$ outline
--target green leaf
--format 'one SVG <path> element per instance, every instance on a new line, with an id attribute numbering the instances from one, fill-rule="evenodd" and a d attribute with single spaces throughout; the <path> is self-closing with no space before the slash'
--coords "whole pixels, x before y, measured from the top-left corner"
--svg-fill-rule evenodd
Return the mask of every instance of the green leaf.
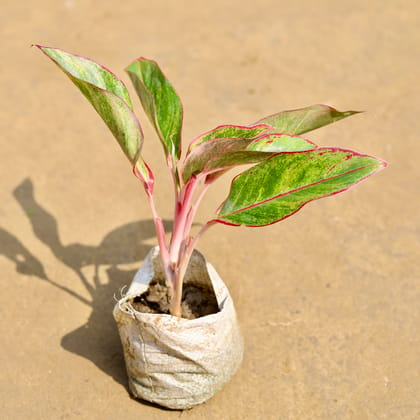
<path id="1" fill-rule="evenodd" d="M 358 113 L 358 111 L 350 111 L 340 112 L 333 108 L 326 105 L 319 104 L 300 109 L 284 111 L 261 119 L 257 122 L 258 124 L 262 123 L 269 124 L 274 127 L 273 132 L 277 132 L 297 135 L 305 133 Z"/>
<path id="2" fill-rule="evenodd" d="M 181 152 L 181 135 L 183 115 L 182 105 L 180 99 L 172 86 L 166 78 L 155 61 L 139 58 L 129 65 L 126 70 L 131 79 L 145 111 L 156 131 L 161 141 L 167 156 L 171 156 L 174 162 L 179 159 Z"/>
<path id="3" fill-rule="evenodd" d="M 295 213 L 307 203 L 314 200 L 348 190 L 352 186 L 386 166 L 385 162 L 371 156 L 363 155 L 353 151 L 336 148 L 319 148 L 312 151 L 278 154 L 240 174 L 232 182 L 230 193 L 218 212 L 217 222 L 233 225 L 262 226 L 277 222 Z"/>
<path id="4" fill-rule="evenodd" d="M 129 160 L 134 165 L 137 161 L 141 160 L 140 153 L 143 140 L 143 134 L 139 123 L 132 110 L 132 106 L 128 92 L 121 80 L 108 70 L 90 59 L 69 53 L 57 48 L 47 47 L 36 45 L 39 49 L 53 61 L 70 79 L 74 83 L 93 106 L 111 131 Z"/>
<path id="5" fill-rule="evenodd" d="M 259 124 L 255 125 L 248 126 L 228 125 L 222 125 L 215 128 L 199 136 L 193 140 L 190 144 L 187 153 L 188 156 L 193 150 L 205 142 L 210 140 L 221 139 L 253 139 L 272 129 L 271 125 L 265 124 Z"/>

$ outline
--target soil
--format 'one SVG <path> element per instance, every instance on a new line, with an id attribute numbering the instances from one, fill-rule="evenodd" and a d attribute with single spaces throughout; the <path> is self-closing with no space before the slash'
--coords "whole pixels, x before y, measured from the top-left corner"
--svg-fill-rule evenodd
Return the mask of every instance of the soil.
<path id="1" fill-rule="evenodd" d="M 218 312 L 218 307 L 216 298 L 213 291 L 208 288 L 199 287 L 192 284 L 185 284 L 183 290 L 181 308 L 182 314 L 182 318 L 190 319 L 194 319 Z M 146 313 L 169 314 L 170 302 L 170 290 L 162 280 L 151 284 L 146 292 L 134 299 L 132 305 L 135 310 Z"/>

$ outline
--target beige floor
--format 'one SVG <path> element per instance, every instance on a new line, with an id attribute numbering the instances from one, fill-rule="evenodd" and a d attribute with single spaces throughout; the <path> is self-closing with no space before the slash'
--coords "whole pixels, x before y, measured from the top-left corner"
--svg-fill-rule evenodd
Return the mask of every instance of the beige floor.
<path id="1" fill-rule="evenodd" d="M 419 84 L 420 7 L 417 1 L 305 1 L 261 0 L 257 2 L 225 1 L 155 1 L 34 0 L 1 4 L 1 67 L 0 262 L 2 285 L 0 308 L 1 418 L 8 419 L 402 419 L 420 419 L 419 214 L 420 93 Z M 29 44 L 34 43 L 56 46 L 94 58 L 119 74 L 132 59 L 140 55 L 157 59 L 183 99 L 185 110 L 184 141 L 221 123 L 249 123 L 274 112 L 321 102 L 366 112 L 306 136 L 320 144 L 344 146 L 382 157 L 390 163 L 387 169 L 347 194 L 312 203 L 295 216 L 269 228 L 255 229 L 220 227 L 210 230 L 199 246 L 222 275 L 234 296 L 246 345 L 245 361 L 232 382 L 209 402 L 185 413 L 165 411 L 133 400 L 128 395 L 120 346 L 111 315 L 114 294 L 128 281 L 154 239 L 146 201 L 121 152 L 99 118 L 65 77 Z M 141 113 L 146 138 L 144 154 L 158 175 L 157 185 L 159 208 L 164 218 L 171 219 L 171 189 L 158 142 Z M 228 187 L 227 179 L 212 189 L 197 220 L 203 222 L 223 199 Z"/>

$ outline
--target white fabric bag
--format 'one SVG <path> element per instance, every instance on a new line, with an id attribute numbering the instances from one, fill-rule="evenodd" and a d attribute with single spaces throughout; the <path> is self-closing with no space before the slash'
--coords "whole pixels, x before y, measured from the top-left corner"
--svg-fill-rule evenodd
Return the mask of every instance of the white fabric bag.
<path id="1" fill-rule="evenodd" d="M 194 251 L 183 284 L 206 285 L 214 290 L 219 309 L 217 313 L 191 320 L 175 317 L 171 315 L 143 313 L 135 310 L 130 302 L 133 298 L 142 294 L 153 280 L 164 278 L 158 247 L 154 247 L 149 253 L 140 269 L 136 274 L 126 295 L 118 301 L 114 309 L 114 317 L 117 323 L 124 353 L 130 390 L 134 396 L 172 409 L 186 409 L 203 402 L 210 398 L 228 382 L 241 363 L 243 354 L 243 344 L 237 321 L 233 302 L 225 285 L 215 270 L 198 251 Z"/>

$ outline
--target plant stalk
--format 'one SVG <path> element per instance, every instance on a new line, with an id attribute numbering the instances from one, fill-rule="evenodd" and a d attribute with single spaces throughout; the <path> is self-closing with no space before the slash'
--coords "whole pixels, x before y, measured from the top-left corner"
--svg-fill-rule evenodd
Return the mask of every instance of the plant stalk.
<path id="1" fill-rule="evenodd" d="M 168 287 L 173 288 L 173 273 L 170 267 L 170 262 L 168 248 L 166 242 L 166 235 L 165 230 L 162 219 L 159 216 L 157 212 L 153 196 L 150 191 L 146 190 L 146 192 L 151 210 L 156 232 L 162 262 L 165 274 L 165 282 Z"/>
<path id="2" fill-rule="evenodd" d="M 190 181 L 179 190 L 174 175 L 176 207 L 175 208 L 173 231 L 169 247 L 166 243 L 166 235 L 162 219 L 158 215 L 155 204 L 152 191 L 146 188 L 146 192 L 154 221 L 160 253 L 165 275 L 166 286 L 171 289 L 171 294 L 170 313 L 174 316 L 181 317 L 181 307 L 183 283 L 183 279 L 187 269 L 190 258 L 198 240 L 204 232 L 212 223 L 211 221 L 202 227 L 202 228 L 194 238 L 190 236 L 191 227 L 199 205 L 208 188 L 209 184 L 205 183 L 194 204 L 193 199 L 196 188 L 200 184 L 201 178 L 193 176 Z"/>
<path id="3" fill-rule="evenodd" d="M 180 254 L 182 243 L 185 239 L 184 234 L 188 216 L 189 213 L 194 192 L 199 182 L 198 178 L 194 177 L 182 188 L 180 199 L 180 206 L 175 216 L 173 233 L 171 240 L 169 254 L 171 266 L 174 270 L 176 268 L 179 262 Z"/>

